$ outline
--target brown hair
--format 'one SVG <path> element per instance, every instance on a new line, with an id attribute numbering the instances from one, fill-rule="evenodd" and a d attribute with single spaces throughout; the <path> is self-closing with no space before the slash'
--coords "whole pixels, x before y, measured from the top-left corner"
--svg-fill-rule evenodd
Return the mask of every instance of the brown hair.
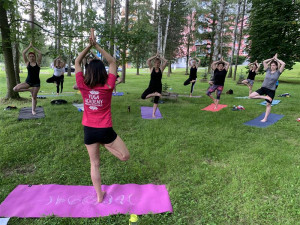
<path id="1" fill-rule="evenodd" d="M 271 64 L 275 64 L 278 69 L 278 64 L 277 61 L 273 60 L 272 60 L 270 64 L 271 66 Z"/>
<path id="2" fill-rule="evenodd" d="M 106 84 L 108 77 L 104 64 L 101 60 L 97 59 L 93 59 L 88 65 L 86 71 L 85 77 L 84 79 L 84 83 L 91 88 L 95 87 L 96 85 L 100 84 L 100 86 L 104 86 Z"/>
<path id="3" fill-rule="evenodd" d="M 36 56 L 34 52 L 30 52 L 29 51 L 28 56 L 31 54 L 35 56 Z"/>
<path id="4" fill-rule="evenodd" d="M 220 66 L 218 65 L 222 64 L 224 68 L 225 64 L 224 62 L 218 62 L 217 66 Z"/>

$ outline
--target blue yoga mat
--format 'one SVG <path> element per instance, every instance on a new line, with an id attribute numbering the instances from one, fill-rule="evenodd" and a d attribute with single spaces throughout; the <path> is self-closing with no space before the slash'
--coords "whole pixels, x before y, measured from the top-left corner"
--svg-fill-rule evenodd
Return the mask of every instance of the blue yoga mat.
<path id="1" fill-rule="evenodd" d="M 245 125 L 258 127 L 262 128 L 267 127 L 275 123 L 283 117 L 284 117 L 284 115 L 274 114 L 270 113 L 270 114 L 267 121 L 265 122 L 261 122 L 260 119 L 261 121 L 264 117 L 265 113 L 262 113 L 261 115 L 254 119 L 244 123 Z"/>
<path id="2" fill-rule="evenodd" d="M 271 106 L 277 105 L 281 100 L 273 100 Z M 265 106 L 266 105 L 266 101 L 262 101 L 264 102 L 258 103 Z"/>
<path id="3" fill-rule="evenodd" d="M 120 92 L 114 93 L 113 91 L 113 96 L 123 96 L 124 94 L 124 92 Z"/>
<path id="4" fill-rule="evenodd" d="M 250 99 L 249 96 L 245 96 L 241 97 L 235 97 L 233 98 L 240 99 Z"/>

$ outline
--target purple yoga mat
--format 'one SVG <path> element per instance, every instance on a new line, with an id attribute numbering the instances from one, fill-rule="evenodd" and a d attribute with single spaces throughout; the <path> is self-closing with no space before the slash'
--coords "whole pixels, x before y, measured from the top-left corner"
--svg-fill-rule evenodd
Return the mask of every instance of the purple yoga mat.
<path id="1" fill-rule="evenodd" d="M 146 107 L 142 106 L 141 109 L 141 115 L 143 119 L 161 119 L 162 117 L 161 113 L 160 112 L 158 107 L 155 114 L 156 117 L 154 118 L 152 117 L 153 107 Z"/>
<path id="2" fill-rule="evenodd" d="M 146 185 L 131 184 L 119 185 L 121 184 L 106 185 L 102 185 L 102 189 L 106 194 L 102 203 L 98 203 L 95 190 L 93 186 L 79 186 L 61 185 L 50 184 L 46 185 L 18 185 L 0 205 L 0 217 L 42 217 L 52 215 L 59 217 L 82 217 L 86 218 L 112 215 L 113 214 L 143 214 L 154 213 L 173 212 L 168 192 L 165 185 L 161 185 L 145 184 Z"/>

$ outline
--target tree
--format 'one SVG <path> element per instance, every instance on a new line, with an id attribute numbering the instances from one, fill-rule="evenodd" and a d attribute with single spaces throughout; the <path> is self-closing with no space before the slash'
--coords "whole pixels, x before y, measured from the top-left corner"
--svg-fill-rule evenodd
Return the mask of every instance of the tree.
<path id="1" fill-rule="evenodd" d="M 239 54 L 241 43 L 243 36 L 243 35 L 244 19 L 246 6 L 247 4 L 247 0 L 244 0 L 243 2 L 243 6 L 242 17 L 240 30 L 239 37 L 238 47 L 237 51 L 237 55 L 235 63 L 234 77 L 233 78 L 235 81 L 236 79 L 237 66 L 238 62 Z"/>
<path id="2" fill-rule="evenodd" d="M 16 99 L 20 98 L 19 94 L 18 93 L 13 91 L 13 87 L 15 87 L 17 83 L 16 83 L 14 67 L 13 58 L 12 47 L 10 33 L 10 28 L 8 22 L 7 12 L 6 8 L 9 6 L 5 2 L 1 0 L 0 3 L 0 23 L 1 29 L 2 45 L 2 49 L 4 57 L 5 63 L 5 68 L 7 84 L 7 93 L 5 98 L 7 99 L 12 98 L 12 99 Z"/>
<path id="3" fill-rule="evenodd" d="M 228 74 L 228 78 L 231 78 L 232 76 L 232 67 L 233 59 L 235 52 L 235 47 L 237 35 L 237 29 L 239 21 L 240 14 L 240 10 L 242 2 L 242 0 L 238 0 L 237 12 L 235 18 L 235 19 L 234 36 L 233 34 L 234 38 L 232 45 L 230 61 L 230 64 L 229 69 L 230 67 Z"/>
<path id="4" fill-rule="evenodd" d="M 299 51 L 300 27 L 299 19 L 300 5 L 300 1 L 284 0 L 286 1 L 278 0 L 269 1 L 265 0 L 252 0 L 252 6 L 250 16 L 249 42 L 248 47 L 251 62 L 257 60 L 262 61 L 273 56 L 278 52 L 278 57 L 286 63 L 286 68 L 291 69 L 297 59 L 299 59 L 300 52 Z"/>

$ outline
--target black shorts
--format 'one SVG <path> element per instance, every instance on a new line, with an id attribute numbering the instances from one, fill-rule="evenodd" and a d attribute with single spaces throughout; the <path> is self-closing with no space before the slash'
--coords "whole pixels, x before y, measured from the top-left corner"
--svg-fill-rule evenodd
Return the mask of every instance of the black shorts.
<path id="1" fill-rule="evenodd" d="M 275 90 L 271 90 L 267 88 L 263 87 L 262 87 L 256 91 L 259 95 L 265 95 L 269 96 L 273 101 L 275 94 Z M 272 101 L 270 102 L 269 100 L 265 100 L 269 103 L 272 103 Z"/>
<path id="2" fill-rule="evenodd" d="M 26 81 L 27 84 L 31 87 L 40 87 L 40 83 L 33 83 Z"/>
<path id="3" fill-rule="evenodd" d="M 111 143 L 117 138 L 117 134 L 116 133 L 113 129 L 112 127 L 108 128 L 96 128 L 84 126 L 84 142 L 87 146 L 88 145 L 96 143 L 107 144 Z"/>

